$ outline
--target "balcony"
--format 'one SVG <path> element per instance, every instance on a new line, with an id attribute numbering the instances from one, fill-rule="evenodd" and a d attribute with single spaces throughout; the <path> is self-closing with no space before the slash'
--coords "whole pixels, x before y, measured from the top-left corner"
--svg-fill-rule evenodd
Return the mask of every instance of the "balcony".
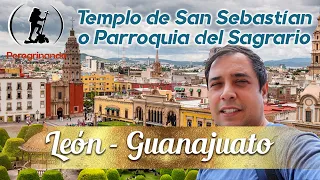
<path id="1" fill-rule="evenodd" d="M 12 91 L 12 87 L 10 86 L 8 86 L 7 89 L 7 91 Z"/>
<path id="2" fill-rule="evenodd" d="M 27 89 L 28 90 L 32 90 L 32 86 L 28 86 Z"/>
<path id="3" fill-rule="evenodd" d="M 18 85 L 17 90 L 22 90 L 22 88 L 23 87 L 19 86 Z"/>
<path id="4" fill-rule="evenodd" d="M 33 109 L 32 108 L 32 106 L 27 106 L 27 110 Z"/>
<path id="5" fill-rule="evenodd" d="M 32 99 L 32 95 L 28 95 L 27 98 L 28 99 Z"/>
<path id="6" fill-rule="evenodd" d="M 17 110 L 22 110 L 22 107 L 17 107 Z"/>
<path id="7" fill-rule="evenodd" d="M 7 111 L 12 111 L 12 108 L 11 107 L 7 107 Z"/>

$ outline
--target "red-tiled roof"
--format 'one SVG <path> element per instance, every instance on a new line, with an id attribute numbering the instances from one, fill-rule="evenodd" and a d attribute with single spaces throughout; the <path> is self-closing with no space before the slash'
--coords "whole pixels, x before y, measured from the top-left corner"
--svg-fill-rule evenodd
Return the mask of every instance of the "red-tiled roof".
<path id="1" fill-rule="evenodd" d="M 264 114 L 270 114 L 277 113 L 285 111 L 293 111 L 297 109 L 295 107 L 287 106 L 276 106 L 264 105 Z"/>

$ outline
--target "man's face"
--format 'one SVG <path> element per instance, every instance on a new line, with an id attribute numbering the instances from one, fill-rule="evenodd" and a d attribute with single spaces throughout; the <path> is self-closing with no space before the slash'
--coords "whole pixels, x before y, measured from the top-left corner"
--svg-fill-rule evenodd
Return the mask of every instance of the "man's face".
<path id="1" fill-rule="evenodd" d="M 211 114 L 216 124 L 222 126 L 257 126 L 262 124 L 264 119 L 263 104 L 263 99 L 267 92 L 267 82 L 262 88 L 260 92 L 259 87 L 259 82 L 255 73 L 251 62 L 249 58 L 243 54 L 239 53 L 221 56 L 212 63 L 208 79 L 208 96 Z"/>

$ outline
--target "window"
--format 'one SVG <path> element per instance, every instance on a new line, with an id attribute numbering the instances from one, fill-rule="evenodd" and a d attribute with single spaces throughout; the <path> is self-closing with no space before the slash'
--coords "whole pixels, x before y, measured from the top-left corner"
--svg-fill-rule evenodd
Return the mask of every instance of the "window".
<path id="1" fill-rule="evenodd" d="M 78 106 L 74 106 L 74 112 L 78 112 Z"/>
<path id="2" fill-rule="evenodd" d="M 306 111 L 306 122 L 311 122 L 311 111 Z"/>
<path id="3" fill-rule="evenodd" d="M 43 108 L 44 108 L 44 101 L 40 101 L 40 107 Z"/>
<path id="4" fill-rule="evenodd" d="M 128 110 L 126 108 L 125 113 L 125 118 L 128 119 Z"/>
<path id="5" fill-rule="evenodd" d="M 43 98 L 45 97 L 45 95 L 44 91 L 41 91 L 40 93 L 40 97 Z"/>
<path id="6" fill-rule="evenodd" d="M 21 83 L 17 83 L 17 90 L 22 90 L 22 88 Z"/>
<path id="7" fill-rule="evenodd" d="M 12 98 L 10 90 L 8 93 L 7 91 L 7 100 L 11 100 Z"/>
<path id="8" fill-rule="evenodd" d="M 40 116 L 41 119 L 44 119 L 45 118 L 45 114 L 43 113 L 41 113 Z"/>
<path id="9" fill-rule="evenodd" d="M 62 92 L 58 92 L 58 99 L 62 99 Z"/>
<path id="10" fill-rule="evenodd" d="M 22 99 L 22 95 L 21 92 L 17 92 L 17 99 Z"/>
<path id="11" fill-rule="evenodd" d="M 27 90 L 32 90 L 32 83 L 30 82 L 28 82 L 28 85 Z"/>
<path id="12" fill-rule="evenodd" d="M 7 90 L 12 90 L 12 88 L 11 83 L 7 83 Z"/>
<path id="13" fill-rule="evenodd" d="M 40 89 L 45 89 L 45 83 L 41 83 L 41 85 Z"/>
<path id="14" fill-rule="evenodd" d="M 32 101 L 28 101 L 27 104 L 27 109 L 32 109 Z"/>
<path id="15" fill-rule="evenodd" d="M 187 120 L 187 127 L 192 127 L 192 120 Z"/>
<path id="16" fill-rule="evenodd" d="M 21 102 L 17 102 L 17 110 L 21 110 L 22 109 L 21 104 Z"/>
<path id="17" fill-rule="evenodd" d="M 32 99 L 32 91 L 28 91 L 27 93 L 27 97 L 28 99 Z"/>
<path id="18" fill-rule="evenodd" d="M 12 109 L 11 103 L 7 103 L 7 111 L 11 111 Z"/>
<path id="19" fill-rule="evenodd" d="M 202 127 L 202 121 L 198 121 L 198 127 Z"/>
<path id="20" fill-rule="evenodd" d="M 207 122 L 206 125 L 206 127 L 211 127 L 212 126 L 211 122 Z"/>

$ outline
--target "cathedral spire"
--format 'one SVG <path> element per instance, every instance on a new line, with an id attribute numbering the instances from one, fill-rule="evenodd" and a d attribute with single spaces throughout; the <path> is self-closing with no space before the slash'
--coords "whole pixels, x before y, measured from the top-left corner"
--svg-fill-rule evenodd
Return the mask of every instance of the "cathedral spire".
<path id="1" fill-rule="evenodd" d="M 71 18 L 72 25 L 72 29 L 70 31 L 70 36 L 74 36 L 73 22 L 76 21 L 72 18 L 74 17 Z"/>
<path id="2" fill-rule="evenodd" d="M 159 62 L 159 59 L 158 50 L 156 50 L 156 55 L 155 62 Z"/>

